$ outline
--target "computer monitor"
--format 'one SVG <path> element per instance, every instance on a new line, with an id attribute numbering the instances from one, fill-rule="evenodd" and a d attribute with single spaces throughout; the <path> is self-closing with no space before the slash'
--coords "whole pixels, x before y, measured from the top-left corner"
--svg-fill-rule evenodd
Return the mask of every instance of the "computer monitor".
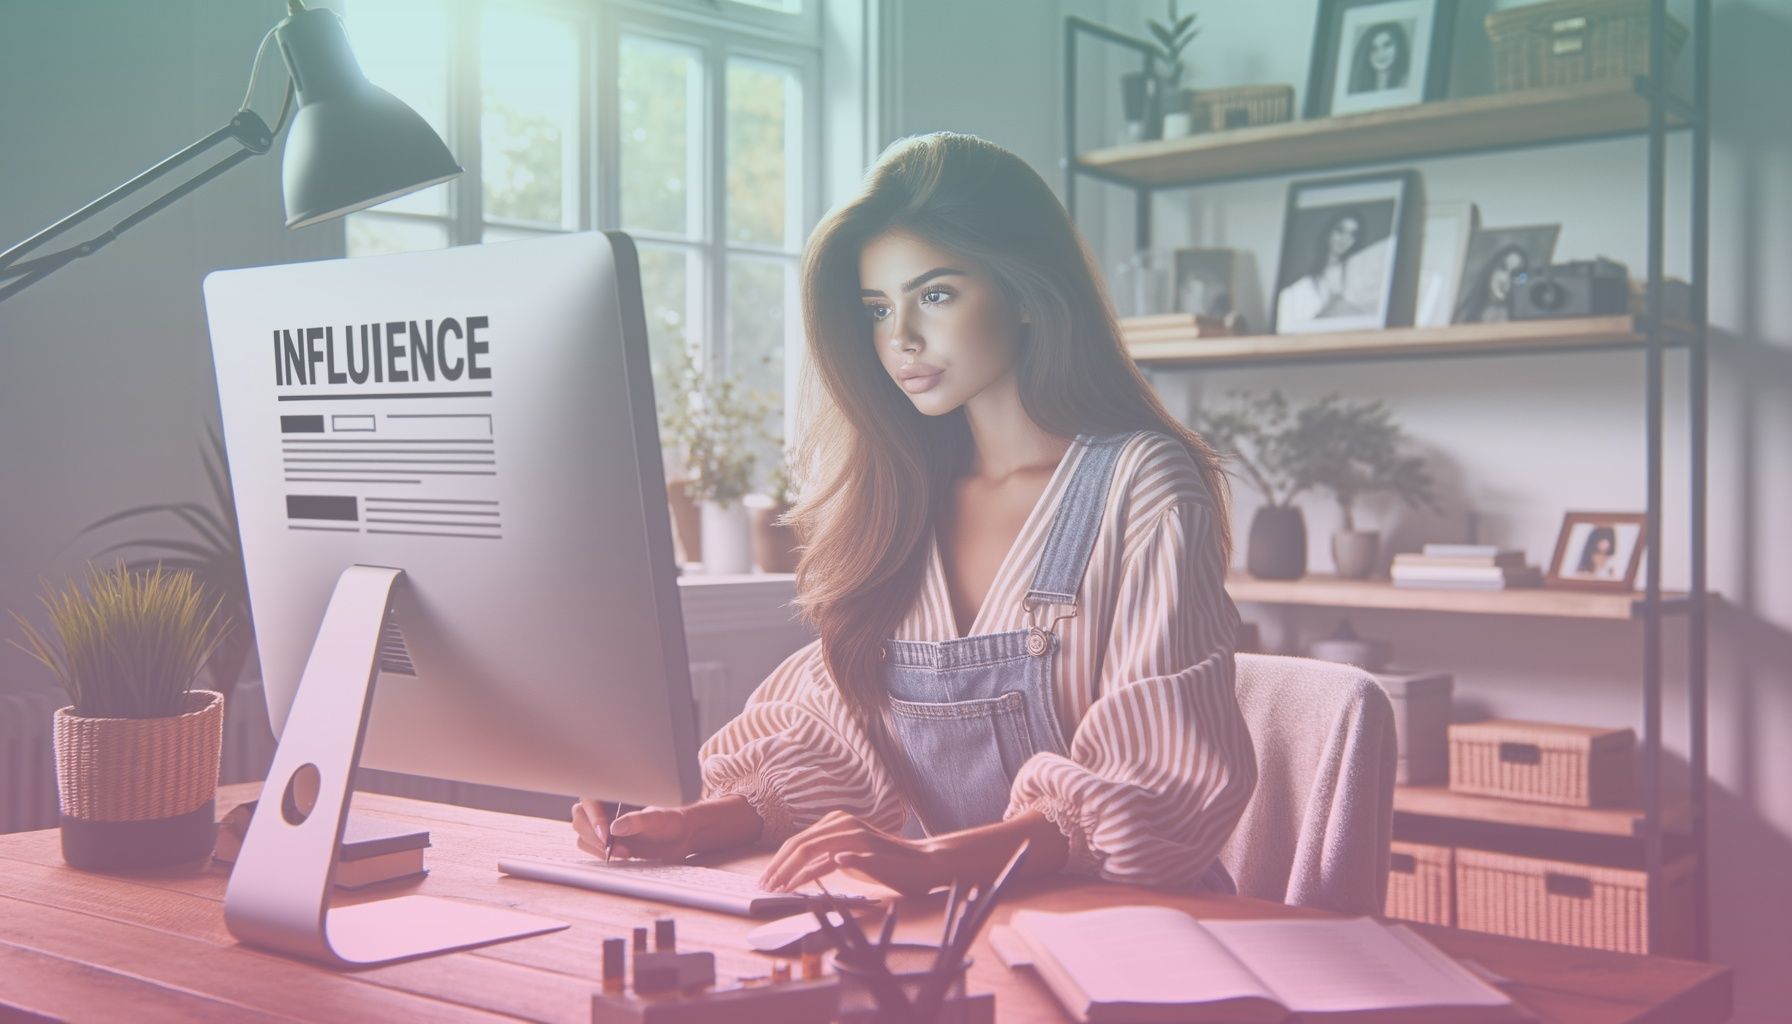
<path id="1" fill-rule="evenodd" d="M 204 292 L 252 615 L 271 722 L 282 743 L 232 881 L 233 896 L 261 834 L 297 829 L 289 792 L 303 764 L 322 769 L 318 815 L 335 812 L 339 828 L 324 851 L 332 861 L 355 765 L 539 791 L 649 803 L 686 803 L 700 795 L 695 726 L 635 248 L 622 232 L 587 232 L 447 250 L 221 271 L 206 276 Z M 285 913 L 271 909 L 231 922 L 247 940 L 284 944 L 251 919 Z M 297 858 L 297 833 L 259 842 L 267 857 Z M 281 821 L 262 826 L 262 811 L 283 802 Z M 320 959 L 371 962 L 328 949 Z M 248 873 L 291 874 L 265 865 Z"/>

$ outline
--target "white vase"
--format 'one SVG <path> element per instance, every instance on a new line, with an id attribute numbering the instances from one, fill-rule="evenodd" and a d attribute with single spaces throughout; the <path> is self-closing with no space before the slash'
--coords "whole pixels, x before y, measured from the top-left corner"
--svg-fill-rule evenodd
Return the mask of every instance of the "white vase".
<path id="1" fill-rule="evenodd" d="M 748 509 L 738 500 L 723 508 L 710 501 L 701 503 L 701 540 L 703 573 L 709 575 L 751 574 L 753 564 L 750 515 Z"/>

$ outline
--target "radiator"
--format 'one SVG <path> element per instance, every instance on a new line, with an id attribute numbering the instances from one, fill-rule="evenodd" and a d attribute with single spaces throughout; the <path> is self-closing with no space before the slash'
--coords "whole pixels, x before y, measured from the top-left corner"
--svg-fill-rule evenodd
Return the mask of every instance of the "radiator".
<path id="1" fill-rule="evenodd" d="M 54 710 L 68 703 L 61 692 L 39 690 L 0 694 L 0 833 L 48 828 L 57 825 L 59 807 L 52 738 Z"/>

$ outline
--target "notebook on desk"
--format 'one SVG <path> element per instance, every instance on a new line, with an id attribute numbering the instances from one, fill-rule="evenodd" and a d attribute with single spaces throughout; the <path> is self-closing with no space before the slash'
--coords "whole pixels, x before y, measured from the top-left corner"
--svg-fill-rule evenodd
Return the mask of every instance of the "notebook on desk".
<path id="1" fill-rule="evenodd" d="M 1531 1020 L 1531 1015 L 1407 928 L 1369 919 L 1201 921 L 1178 909 L 1152 906 L 1123 906 L 1071 913 L 1019 910 L 992 940 L 1011 966 L 1031 966 L 1075 1019 L 1092 1024 L 1110 1021 L 1149 1022 L 1280 1021 L 1295 1013 L 1305 1020 L 1466 1024 Z"/>

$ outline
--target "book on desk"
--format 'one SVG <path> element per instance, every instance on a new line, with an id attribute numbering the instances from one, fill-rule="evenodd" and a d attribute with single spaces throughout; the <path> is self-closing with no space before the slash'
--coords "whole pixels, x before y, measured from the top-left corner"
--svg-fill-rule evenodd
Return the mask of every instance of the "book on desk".
<path id="1" fill-rule="evenodd" d="M 416 829 L 380 819 L 364 817 L 351 813 L 345 825 L 343 838 L 338 852 L 333 880 L 336 889 L 355 890 L 386 882 L 422 877 L 427 874 L 424 850 L 431 845 L 428 829 Z M 238 855 L 256 806 L 255 800 L 234 807 L 219 824 L 213 858 L 221 863 L 233 863 Z"/>
<path id="2" fill-rule="evenodd" d="M 1071 913 L 1019 910 L 991 940 L 1010 967 L 1032 967 L 1069 1013 L 1080 1022 L 1280 1021 L 1296 1013 L 1304 1020 L 1474 1024 L 1532 1019 L 1511 1000 L 1408 929 L 1367 918 L 1303 920 L 1199 920 L 1178 909 L 1158 906 L 1119 906 Z"/>

